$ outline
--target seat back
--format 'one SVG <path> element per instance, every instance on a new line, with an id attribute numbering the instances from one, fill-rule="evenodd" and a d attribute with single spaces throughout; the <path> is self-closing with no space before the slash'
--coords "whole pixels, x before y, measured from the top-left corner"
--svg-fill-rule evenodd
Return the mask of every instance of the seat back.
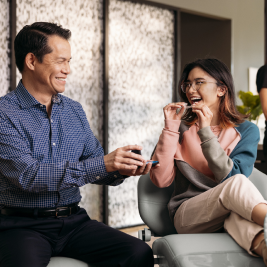
<path id="1" fill-rule="evenodd" d="M 169 216 L 167 205 L 169 201 L 174 190 L 174 183 L 168 187 L 164 188 L 159 188 L 152 183 L 150 179 L 149 173 L 140 177 L 138 183 L 138 205 L 140 216 L 147 226 L 148 225 L 152 232 L 154 232 L 155 236 L 163 236 L 171 234 L 175 234 L 177 233 Z"/>
<path id="2" fill-rule="evenodd" d="M 158 188 L 151 182 L 149 174 L 140 177 L 138 184 L 138 202 L 139 212 L 142 219 L 149 228 L 153 231 L 156 236 L 163 236 L 177 233 L 169 216 L 167 205 L 169 201 L 174 190 L 174 183 L 166 188 Z M 252 173 L 249 178 L 251 181 L 258 189 L 265 199 L 267 199 L 267 175 L 254 168 Z"/>
<path id="3" fill-rule="evenodd" d="M 254 168 L 252 172 L 252 173 L 249 178 L 251 182 L 255 185 L 260 192 L 266 201 L 267 199 L 267 175 L 258 170 L 259 169 Z"/>

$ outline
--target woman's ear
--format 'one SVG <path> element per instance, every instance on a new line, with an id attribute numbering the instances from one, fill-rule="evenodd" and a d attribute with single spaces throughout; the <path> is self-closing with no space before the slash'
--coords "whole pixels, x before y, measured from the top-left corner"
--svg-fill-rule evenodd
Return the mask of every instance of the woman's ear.
<path id="1" fill-rule="evenodd" d="M 219 86 L 217 90 L 217 93 L 218 97 L 223 97 L 225 95 L 227 91 L 227 87 L 224 85 L 220 86 Z"/>

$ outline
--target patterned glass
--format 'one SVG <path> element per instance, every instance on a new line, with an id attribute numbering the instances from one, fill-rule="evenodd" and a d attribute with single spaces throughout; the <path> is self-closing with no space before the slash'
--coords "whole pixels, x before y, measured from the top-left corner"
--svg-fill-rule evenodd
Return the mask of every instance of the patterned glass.
<path id="1" fill-rule="evenodd" d="M 143 146 L 142 154 L 146 159 L 150 159 L 151 154 L 158 140 L 164 124 L 163 107 L 172 101 L 174 66 L 174 12 L 152 6 L 124 1 L 110 0 L 109 13 L 109 140 L 109 153 L 119 147 L 131 144 L 138 144 Z M 121 185 L 117 187 L 109 187 L 109 224 L 113 227 L 123 227 L 142 223 L 138 210 L 137 195 L 137 182 L 139 177 L 130 177 Z"/>
<path id="2" fill-rule="evenodd" d="M 0 97 L 4 95 L 8 92 L 10 85 L 10 58 L 9 39 L 10 34 L 9 31 L 10 31 L 9 24 L 9 1 L 5 0 L 0 0 Z"/>
<path id="3" fill-rule="evenodd" d="M 102 144 L 103 110 L 103 17 L 103 6 L 102 1 L 96 0 L 61 0 L 57 1 L 51 0 L 28 0 L 26 1 L 17 1 L 17 33 L 25 25 L 40 21 L 53 22 L 61 24 L 65 28 L 70 29 L 72 33 L 71 42 L 72 55 L 71 66 L 71 73 L 68 77 L 66 87 L 65 95 L 81 103 L 85 111 L 93 132 Z M 81 206 L 85 208 L 92 219 L 102 220 L 102 186 L 92 185 L 87 185 L 81 188 L 82 197 Z M 20 80 L 21 76 L 17 70 L 17 82 Z"/>

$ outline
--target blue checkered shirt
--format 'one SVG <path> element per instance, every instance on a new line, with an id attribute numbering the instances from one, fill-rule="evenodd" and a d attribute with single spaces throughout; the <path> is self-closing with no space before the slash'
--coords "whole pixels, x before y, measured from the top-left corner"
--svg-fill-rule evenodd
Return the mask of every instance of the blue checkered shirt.
<path id="1" fill-rule="evenodd" d="M 21 81 L 15 90 L 0 99 L 0 208 L 4 206 L 37 208 L 63 206 L 80 201 L 81 197 L 79 187 L 89 183 L 96 184 L 117 185 L 123 182 L 123 176 L 117 172 L 107 173 L 103 158 L 104 154 L 101 145 L 92 133 L 84 111 L 79 103 L 61 95 L 55 95 L 52 99 L 52 112 L 49 119 L 45 106 L 39 103 L 25 88 Z"/>

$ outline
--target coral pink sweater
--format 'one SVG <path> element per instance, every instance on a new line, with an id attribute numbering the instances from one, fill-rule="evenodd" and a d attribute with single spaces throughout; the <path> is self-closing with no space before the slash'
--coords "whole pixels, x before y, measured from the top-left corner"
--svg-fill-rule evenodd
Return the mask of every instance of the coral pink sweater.
<path id="1" fill-rule="evenodd" d="M 233 128 L 221 129 L 221 126 L 209 126 L 214 136 L 207 136 L 206 140 L 201 140 L 198 134 L 199 128 L 198 124 L 191 126 L 188 130 L 184 132 L 182 142 L 179 144 L 179 137 L 180 133 L 178 131 L 181 121 L 177 120 L 165 120 L 165 126 L 160 137 L 154 154 L 152 159 L 160 161 L 160 167 L 151 170 L 150 175 L 152 182 L 159 187 L 168 187 L 173 181 L 176 174 L 176 169 L 175 160 L 187 162 L 190 166 L 213 180 L 215 179 L 213 172 L 209 167 L 209 164 L 202 151 L 202 144 L 210 140 L 210 138 L 217 137 L 219 136 L 218 141 L 220 145 L 228 157 L 232 151 L 240 140 L 240 134 Z"/>

